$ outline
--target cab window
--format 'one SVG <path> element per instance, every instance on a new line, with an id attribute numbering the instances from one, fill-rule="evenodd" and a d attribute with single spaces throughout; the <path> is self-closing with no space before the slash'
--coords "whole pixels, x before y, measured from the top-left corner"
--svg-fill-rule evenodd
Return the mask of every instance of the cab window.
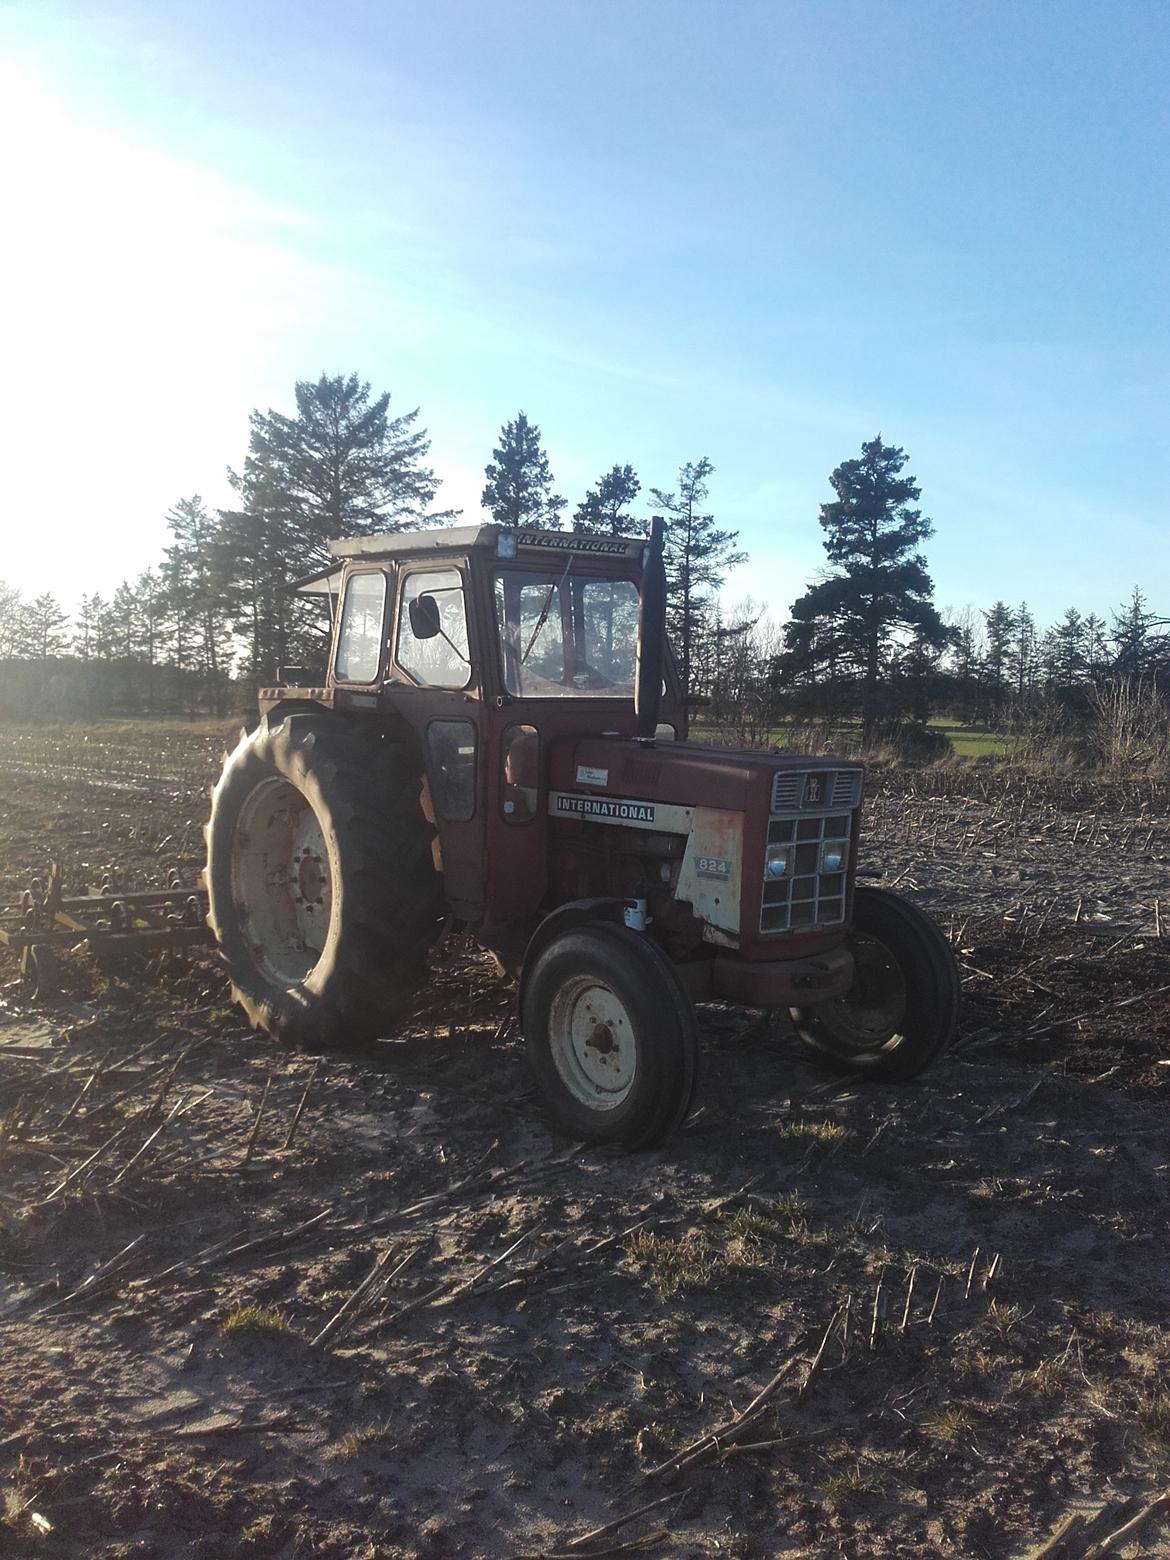
<path id="1" fill-rule="evenodd" d="M 367 683 L 376 680 L 380 671 L 386 594 L 386 576 L 380 571 L 352 574 L 348 581 L 341 615 L 335 661 L 335 676 L 342 681 Z"/>
<path id="2" fill-rule="evenodd" d="M 499 571 L 495 580 L 495 603 L 507 692 L 520 697 L 567 697 L 628 698 L 633 692 L 639 608 L 638 590 L 632 581 L 573 575 L 571 565 L 562 572 L 542 574 L 520 569 Z"/>
<path id="3" fill-rule="evenodd" d="M 430 721 L 427 731 L 432 787 L 439 813 L 444 819 L 463 821 L 470 819 L 475 811 L 476 789 L 476 732 L 472 722 L 458 719 Z"/>
<path id="4" fill-rule="evenodd" d="M 502 741 L 501 792 L 501 809 L 508 822 L 524 822 L 536 816 L 538 808 L 540 769 L 540 742 L 537 728 L 529 724 L 508 726 Z"/>
<path id="5" fill-rule="evenodd" d="M 461 690 L 469 684 L 471 671 L 465 602 L 461 576 L 457 570 L 449 568 L 416 572 L 404 578 L 398 617 L 396 662 L 417 684 Z"/>

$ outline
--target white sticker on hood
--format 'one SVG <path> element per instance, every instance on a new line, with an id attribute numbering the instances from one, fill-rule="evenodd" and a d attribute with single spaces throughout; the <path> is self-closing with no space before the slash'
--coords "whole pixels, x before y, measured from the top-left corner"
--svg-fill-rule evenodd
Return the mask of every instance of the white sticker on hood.
<path id="1" fill-rule="evenodd" d="M 581 784 L 604 786 L 608 785 L 608 769 L 598 768 L 578 764 L 576 772 L 576 783 Z"/>

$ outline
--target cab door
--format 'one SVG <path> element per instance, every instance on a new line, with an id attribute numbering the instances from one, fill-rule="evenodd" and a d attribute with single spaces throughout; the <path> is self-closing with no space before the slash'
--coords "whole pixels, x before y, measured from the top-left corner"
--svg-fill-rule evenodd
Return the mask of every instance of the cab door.
<path id="1" fill-rule="evenodd" d="M 383 690 L 386 703 L 396 706 L 419 734 L 439 837 L 446 898 L 454 914 L 476 922 L 483 916 L 485 790 L 482 779 L 483 705 L 468 633 L 467 572 L 463 561 L 438 560 L 405 566 L 400 575 L 391 644 L 390 681 Z M 405 685 L 400 701 L 394 699 L 394 687 Z"/>
<path id="2" fill-rule="evenodd" d="M 547 591 L 547 581 L 516 568 L 505 568 L 476 582 L 482 594 L 478 603 L 479 620 L 485 627 L 483 650 L 487 712 L 486 816 L 488 911 L 491 922 L 523 921 L 537 914 L 547 895 L 547 770 L 548 704 L 517 698 L 517 680 L 525 646 Z M 563 635 L 559 599 L 548 617 L 548 634 L 559 640 Z M 525 617 L 526 594 L 532 597 Z"/>

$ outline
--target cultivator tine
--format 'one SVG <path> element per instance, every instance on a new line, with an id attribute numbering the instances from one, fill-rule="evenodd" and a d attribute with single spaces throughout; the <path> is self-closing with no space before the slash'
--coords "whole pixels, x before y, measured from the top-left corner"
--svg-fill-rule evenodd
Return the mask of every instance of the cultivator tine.
<path id="1" fill-rule="evenodd" d="M 175 870 L 169 874 L 167 889 L 128 892 L 116 889 L 108 876 L 99 889 L 74 898 L 63 895 L 61 869 L 54 861 L 45 880 L 34 878 L 22 893 L 18 905 L 0 911 L 0 945 L 19 953 L 21 976 L 37 996 L 45 996 L 56 986 L 58 974 L 57 952 L 85 944 L 96 952 L 157 951 L 166 947 L 208 945 L 212 939 L 206 925 L 207 902 L 204 890 L 188 888 Z"/>

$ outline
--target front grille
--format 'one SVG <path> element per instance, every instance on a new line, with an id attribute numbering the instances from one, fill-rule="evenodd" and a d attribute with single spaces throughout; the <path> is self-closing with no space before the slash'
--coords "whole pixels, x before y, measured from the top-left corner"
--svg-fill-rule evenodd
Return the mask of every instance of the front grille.
<path id="1" fill-rule="evenodd" d="M 862 771 L 858 769 L 838 770 L 833 777 L 830 800 L 830 807 L 852 810 L 858 806 L 861 801 Z"/>
<path id="2" fill-rule="evenodd" d="M 760 927 L 762 933 L 781 933 L 843 924 L 848 911 L 848 859 L 856 809 L 860 806 L 863 771 L 859 768 L 813 767 L 778 771 L 773 779 L 771 815 L 768 830 L 768 845 L 787 845 L 793 854 L 786 877 L 763 882 Z M 844 858 L 842 871 L 828 874 L 820 870 L 823 847 L 828 844 L 840 845 Z"/>
<path id="3" fill-rule="evenodd" d="M 789 846 L 793 856 L 788 874 L 782 879 L 763 881 L 760 924 L 761 933 L 779 933 L 838 925 L 845 921 L 848 907 L 848 858 L 853 825 L 853 813 L 825 813 L 790 818 L 771 818 L 768 831 L 768 844 Z M 842 870 L 835 872 L 820 871 L 823 847 L 830 843 L 841 847 L 843 859 Z"/>
<path id="4" fill-rule="evenodd" d="M 795 810 L 799 807 L 807 775 L 802 771 L 780 771 L 775 775 L 771 808 L 771 813 L 780 813 Z"/>
<path id="5" fill-rule="evenodd" d="M 861 800 L 862 770 L 858 768 L 782 770 L 775 773 L 772 790 L 771 813 L 775 815 L 815 808 L 853 810 Z"/>

